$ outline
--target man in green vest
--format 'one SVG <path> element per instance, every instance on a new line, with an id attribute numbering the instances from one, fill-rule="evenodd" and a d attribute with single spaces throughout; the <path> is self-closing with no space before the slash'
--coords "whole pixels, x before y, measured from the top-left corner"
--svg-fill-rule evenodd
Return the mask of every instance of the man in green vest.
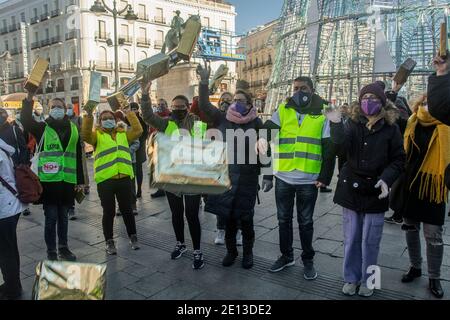
<path id="1" fill-rule="evenodd" d="M 318 188 L 326 186 L 330 183 L 334 168 L 332 164 L 332 153 L 330 149 L 330 133 L 329 122 L 322 112 L 327 103 L 319 95 L 315 94 L 312 80 L 308 77 L 300 77 L 294 80 L 293 96 L 281 104 L 271 118 L 264 124 L 264 128 L 268 129 L 268 140 L 272 138 L 275 145 L 274 156 L 274 174 L 276 178 L 275 193 L 279 226 L 280 247 L 281 255 L 271 268 L 270 272 L 278 272 L 289 266 L 293 266 L 295 262 L 293 251 L 293 217 L 294 199 L 296 199 L 297 217 L 299 226 L 300 240 L 303 251 L 301 256 L 304 266 L 304 278 L 308 280 L 314 280 L 317 276 L 313 261 L 315 253 L 312 245 L 313 237 L 313 214 L 318 193 Z M 256 146 L 260 154 L 266 154 L 268 142 L 261 137 Z M 266 193 L 274 186 L 269 176 L 264 176 L 262 188 Z M 278 134 L 274 137 L 270 137 L 270 130 L 277 130 Z"/>
<path id="2" fill-rule="evenodd" d="M 43 204 L 45 219 L 45 240 L 47 247 L 47 255 L 49 260 L 64 260 L 73 261 L 77 259 L 68 247 L 68 210 L 74 203 L 76 191 L 81 189 L 84 182 L 84 178 L 81 157 L 81 141 L 77 127 L 71 123 L 66 114 L 66 105 L 64 99 L 55 98 L 49 102 L 49 117 L 43 122 L 38 122 L 33 117 L 32 112 L 34 92 L 29 92 L 27 97 L 23 102 L 21 114 L 21 119 L 24 129 L 35 137 L 38 144 L 41 144 L 40 154 L 38 164 L 38 175 L 43 187 L 43 193 L 41 199 Z M 58 245 L 56 240 L 58 235 Z"/>

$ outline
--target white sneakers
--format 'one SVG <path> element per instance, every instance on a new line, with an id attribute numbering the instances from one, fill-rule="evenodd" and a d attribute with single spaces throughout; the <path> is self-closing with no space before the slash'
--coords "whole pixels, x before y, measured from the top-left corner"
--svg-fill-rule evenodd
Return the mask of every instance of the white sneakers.
<path id="1" fill-rule="evenodd" d="M 214 242 L 217 245 L 224 245 L 225 243 L 225 230 L 220 230 L 220 228 L 217 232 L 217 235 Z M 236 240 L 236 245 L 238 246 L 242 246 L 243 244 L 243 242 L 242 233 L 240 229 L 237 231 Z"/>
<path id="2" fill-rule="evenodd" d="M 217 233 L 217 235 L 214 242 L 217 245 L 224 245 L 225 243 L 225 230 L 218 230 Z"/>
<path id="3" fill-rule="evenodd" d="M 358 295 L 362 297 L 369 297 L 373 295 L 374 291 L 374 290 L 367 288 L 367 286 L 363 285 L 359 286 L 359 291 L 358 288 L 358 284 L 349 283 L 345 283 L 342 290 L 343 294 L 349 296 L 354 296 L 358 289 Z"/>

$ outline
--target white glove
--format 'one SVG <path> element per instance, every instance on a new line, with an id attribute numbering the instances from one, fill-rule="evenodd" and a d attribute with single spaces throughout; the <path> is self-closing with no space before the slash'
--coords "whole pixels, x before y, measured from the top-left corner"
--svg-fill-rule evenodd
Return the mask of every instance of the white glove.
<path id="1" fill-rule="evenodd" d="M 382 180 L 379 180 L 375 186 L 375 188 L 381 188 L 381 193 L 378 198 L 381 200 L 382 199 L 386 198 L 389 194 L 389 188 L 387 184 Z"/>
<path id="2" fill-rule="evenodd" d="M 330 122 L 336 123 L 340 123 L 342 119 L 342 115 L 339 109 L 337 108 L 325 108 L 327 109 L 323 110 L 323 113 Z"/>
<path id="3" fill-rule="evenodd" d="M 268 143 L 266 139 L 262 138 L 261 138 L 256 142 L 255 147 L 255 151 L 257 154 L 264 155 L 267 153 L 268 149 Z"/>

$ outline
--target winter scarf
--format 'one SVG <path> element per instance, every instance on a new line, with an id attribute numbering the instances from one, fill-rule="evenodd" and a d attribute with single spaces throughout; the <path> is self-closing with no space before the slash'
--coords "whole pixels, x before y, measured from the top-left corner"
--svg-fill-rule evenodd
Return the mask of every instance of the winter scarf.
<path id="1" fill-rule="evenodd" d="M 256 108 L 252 107 L 246 115 L 242 115 L 237 111 L 236 110 L 234 106 L 230 106 L 227 111 L 226 118 L 229 121 L 233 123 L 240 124 L 244 124 L 248 123 L 257 118 L 257 113 Z"/>
<path id="2" fill-rule="evenodd" d="M 413 144 L 418 149 L 418 145 L 414 142 L 417 123 L 425 127 L 436 126 L 433 133 L 423 162 L 416 176 L 410 185 L 410 189 L 416 180 L 420 178 L 419 193 L 419 199 L 423 199 L 428 198 L 432 201 L 438 203 L 447 202 L 448 190 L 445 184 L 444 173 L 450 161 L 450 128 L 439 121 L 432 117 L 424 107 L 419 107 L 418 111 L 410 117 L 405 133 L 404 145 L 407 154 L 411 156 L 411 149 Z"/>

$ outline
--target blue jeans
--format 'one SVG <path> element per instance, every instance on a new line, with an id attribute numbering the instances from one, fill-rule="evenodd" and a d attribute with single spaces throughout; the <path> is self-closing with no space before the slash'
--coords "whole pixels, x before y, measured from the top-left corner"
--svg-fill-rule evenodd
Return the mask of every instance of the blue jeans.
<path id="1" fill-rule="evenodd" d="M 361 282 L 365 284 L 370 275 L 367 271 L 369 266 L 376 266 L 377 262 L 384 223 L 384 213 L 366 214 L 362 213 L 358 213 L 349 209 L 343 208 L 344 251 L 344 282 L 357 284 Z"/>
<path id="2" fill-rule="evenodd" d="M 303 262 L 307 262 L 313 260 L 315 252 L 312 246 L 313 234 L 314 230 L 313 225 L 313 214 L 318 194 L 318 191 L 315 185 L 291 185 L 277 178 L 276 177 L 275 191 L 277 214 L 279 225 L 280 250 L 283 255 L 290 258 L 294 258 L 293 253 L 293 219 L 294 199 L 296 198 L 297 219 L 299 226 L 300 239 L 303 252 L 301 256 Z"/>
<path id="3" fill-rule="evenodd" d="M 68 247 L 68 214 L 69 206 L 59 205 L 44 205 L 45 225 L 45 240 L 47 247 L 47 251 L 52 252 L 56 251 L 56 233 L 58 236 L 58 248 Z"/>

